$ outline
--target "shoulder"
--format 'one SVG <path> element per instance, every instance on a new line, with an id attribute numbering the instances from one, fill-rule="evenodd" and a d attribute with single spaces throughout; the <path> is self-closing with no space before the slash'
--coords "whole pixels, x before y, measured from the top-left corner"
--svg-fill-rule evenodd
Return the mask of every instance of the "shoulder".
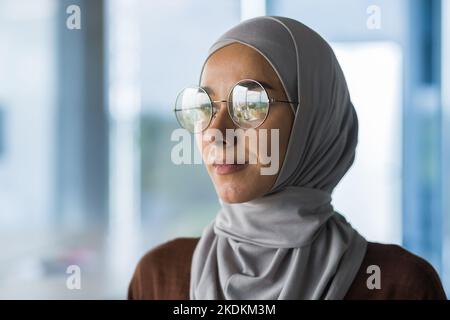
<path id="1" fill-rule="evenodd" d="M 180 237 L 162 243 L 156 246 L 143 255 L 143 256 L 139 261 L 137 267 L 144 268 L 151 266 L 152 267 L 157 267 L 162 265 L 166 267 L 164 264 L 169 261 L 176 263 L 181 257 L 192 255 L 193 250 L 194 250 L 199 238 L 194 238 Z"/>
<path id="2" fill-rule="evenodd" d="M 138 262 L 128 288 L 128 299 L 152 299 L 169 298 L 174 292 L 179 293 L 180 287 L 186 287 L 186 284 L 189 280 L 191 258 L 197 243 L 200 238 L 179 237 L 162 243 L 152 248 L 141 257 Z M 176 296 L 175 299 L 183 298 Z"/>
<path id="3" fill-rule="evenodd" d="M 446 299 L 442 284 L 436 271 L 431 264 L 424 259 L 397 245 L 391 244 L 385 244 L 369 242 L 368 245 L 366 255 L 358 273 L 347 295 L 354 298 L 381 299 Z M 371 287 L 368 283 L 375 280 L 374 276 L 379 278 L 379 288 Z"/>
<path id="4" fill-rule="evenodd" d="M 404 281 L 403 283 L 411 286 L 418 285 L 421 287 L 428 284 L 440 285 L 439 277 L 436 271 L 429 262 L 398 245 L 374 243 L 369 243 L 368 250 L 366 256 L 366 264 L 371 265 L 379 264 L 380 268 L 383 268 L 386 274 L 385 276 L 390 278 L 391 280 Z"/>

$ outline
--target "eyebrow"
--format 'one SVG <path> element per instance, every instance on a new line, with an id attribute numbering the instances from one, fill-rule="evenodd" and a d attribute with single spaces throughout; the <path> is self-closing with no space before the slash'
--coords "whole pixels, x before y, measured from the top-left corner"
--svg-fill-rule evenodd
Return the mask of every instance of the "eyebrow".
<path id="1" fill-rule="evenodd" d="M 214 94 L 214 90 L 210 87 L 206 86 L 201 86 L 201 88 L 203 88 L 208 94 L 212 95 Z"/>
<path id="2" fill-rule="evenodd" d="M 272 86 L 268 83 L 267 82 L 256 79 L 251 79 L 260 83 L 266 89 L 273 89 L 273 86 Z M 213 95 L 214 95 L 214 91 L 211 87 L 207 86 L 201 86 L 208 94 Z M 237 83 L 236 81 L 235 85 Z"/>
<path id="3" fill-rule="evenodd" d="M 269 83 L 255 79 L 257 81 L 261 84 L 262 84 L 265 89 L 273 89 L 273 88 Z"/>

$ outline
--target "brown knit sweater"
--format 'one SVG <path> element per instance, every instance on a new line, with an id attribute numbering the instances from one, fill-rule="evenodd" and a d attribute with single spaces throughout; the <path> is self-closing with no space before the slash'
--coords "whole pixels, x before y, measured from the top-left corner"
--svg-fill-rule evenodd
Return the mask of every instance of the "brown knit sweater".
<path id="1" fill-rule="evenodd" d="M 376 243 L 369 243 L 366 255 L 357 275 L 345 297 L 346 300 L 355 299 L 447 299 L 440 280 L 433 267 L 426 261 L 419 257 L 396 245 L 388 245 Z M 197 243 L 200 238 L 177 238 L 161 244 L 155 247 L 142 257 L 137 266 L 129 286 L 128 299 L 156 299 L 173 300 L 177 299 L 188 300 L 189 296 L 190 272 L 192 255 Z M 367 273 L 367 268 L 370 264 L 380 266 L 381 276 L 381 289 L 368 289 L 367 280 L 372 273 Z"/>

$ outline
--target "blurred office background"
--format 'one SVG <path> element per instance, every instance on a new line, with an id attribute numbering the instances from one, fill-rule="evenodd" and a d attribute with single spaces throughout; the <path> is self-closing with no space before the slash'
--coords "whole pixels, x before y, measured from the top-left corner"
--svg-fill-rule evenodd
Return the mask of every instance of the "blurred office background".
<path id="1" fill-rule="evenodd" d="M 450 0 L 342 0 L 172 0 L 0 0 L 0 298 L 121 299 L 126 297 L 127 286 L 138 259 L 151 247 L 175 237 L 198 236 L 219 208 L 215 191 L 202 165 L 173 165 L 170 159 L 171 149 L 175 144 L 169 137 L 177 124 L 171 110 L 176 94 L 184 86 L 197 83 L 201 65 L 212 42 L 225 31 L 242 20 L 261 15 L 280 15 L 297 19 L 319 32 L 333 47 L 344 71 L 360 123 L 360 136 L 355 163 L 334 192 L 334 208 L 348 217 L 355 227 L 371 241 L 397 243 L 429 260 L 439 273 L 450 294 Z M 79 265 L 81 270 L 81 290 L 69 290 L 66 285 L 69 265 Z M 66 11 L 72 4 L 81 8 L 81 29 L 67 29 L 66 21 L 73 11 Z"/>

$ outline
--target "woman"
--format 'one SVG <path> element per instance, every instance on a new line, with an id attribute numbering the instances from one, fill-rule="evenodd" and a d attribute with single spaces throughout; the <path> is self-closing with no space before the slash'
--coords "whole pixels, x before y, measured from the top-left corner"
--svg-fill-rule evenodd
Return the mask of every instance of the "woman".
<path id="1" fill-rule="evenodd" d="M 177 238 L 155 247 L 140 260 L 129 287 L 128 299 L 446 299 L 438 276 L 430 264 L 398 246 L 367 242 L 331 205 L 331 192 L 353 163 L 357 141 L 358 123 L 342 71 L 331 48 L 317 33 L 297 21 L 282 17 L 259 17 L 242 22 L 221 36 L 211 47 L 201 73 L 199 88 L 186 88 L 177 98 L 176 113 L 181 125 L 195 134 L 209 173 L 219 197 L 221 209 L 199 238 Z M 268 164 L 263 162 L 259 151 L 245 144 L 245 161 L 225 165 L 219 155 L 237 149 L 242 140 L 226 138 L 225 131 L 242 127 L 245 131 L 268 132 L 267 138 L 257 137 L 259 143 L 266 143 L 272 155 L 278 152 L 281 168 L 274 174 L 261 174 Z M 256 155 L 256 163 L 249 163 L 250 155 Z M 223 139 L 217 139 L 217 132 L 223 133 Z M 273 141 L 274 129 L 279 130 Z"/>

